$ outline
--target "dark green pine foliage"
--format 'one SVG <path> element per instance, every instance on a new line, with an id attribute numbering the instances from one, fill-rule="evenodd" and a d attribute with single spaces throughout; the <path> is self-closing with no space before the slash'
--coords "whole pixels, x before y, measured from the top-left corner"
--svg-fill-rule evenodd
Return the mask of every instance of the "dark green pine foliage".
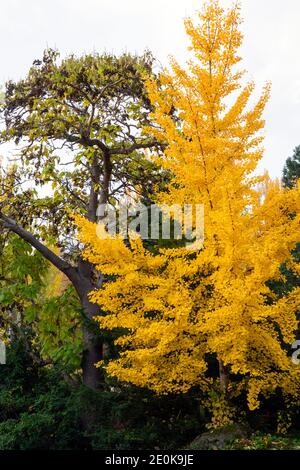
<path id="1" fill-rule="evenodd" d="M 300 146 L 297 146 L 294 150 L 293 156 L 288 158 L 284 167 L 283 172 L 283 176 L 282 180 L 284 187 L 291 189 L 297 185 L 298 180 L 300 177 Z M 300 278 L 284 264 L 281 268 L 281 271 L 285 279 L 284 281 L 271 281 L 270 285 L 276 294 L 281 297 L 285 296 L 295 288 L 300 286 Z M 300 242 L 293 252 L 293 257 L 298 264 L 300 261 Z M 299 235 L 299 243 L 300 241 L 300 233 Z"/>
<path id="2" fill-rule="evenodd" d="M 297 182 L 300 177 L 300 146 L 297 146 L 294 150 L 293 156 L 288 158 L 285 164 L 283 171 L 283 176 L 282 180 L 284 187 L 291 189 L 296 186 Z M 284 282 L 280 281 L 271 281 L 270 285 L 276 294 L 282 297 L 290 292 L 295 288 L 300 286 L 300 281 L 299 277 L 293 272 L 284 264 L 281 268 L 281 271 L 284 276 L 285 280 Z M 296 262 L 300 262 L 300 242 L 295 249 L 293 253 L 294 258 Z M 300 240 L 300 233 L 299 235 L 299 242 Z"/>
<path id="3" fill-rule="evenodd" d="M 285 165 L 283 172 L 283 182 L 284 186 L 288 188 L 292 188 L 297 184 L 297 180 L 300 179 L 300 146 L 297 146 L 294 150 L 293 156 L 288 158 Z"/>

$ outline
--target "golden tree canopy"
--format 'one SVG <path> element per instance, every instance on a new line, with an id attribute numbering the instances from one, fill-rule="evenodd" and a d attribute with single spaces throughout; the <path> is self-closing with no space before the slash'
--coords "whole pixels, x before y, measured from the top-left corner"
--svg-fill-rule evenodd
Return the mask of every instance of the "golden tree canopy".
<path id="1" fill-rule="evenodd" d="M 156 125 L 146 130 L 167 144 L 164 157 L 156 157 L 162 167 L 171 171 L 173 178 L 166 192 L 157 194 L 157 201 L 166 204 L 205 204 L 205 244 L 201 251 L 193 252 L 183 249 L 162 250 L 158 256 L 146 251 L 140 240 L 132 239 L 130 247 L 119 237 L 98 239 L 95 224 L 79 218 L 80 238 L 86 245 L 84 256 L 96 265 L 102 273 L 116 276 L 104 288 L 91 294 L 92 301 L 100 304 L 107 314 L 98 319 L 102 328 L 123 328 L 124 333 L 116 342 L 123 348 L 120 357 L 106 366 L 109 373 L 137 385 L 148 387 L 159 393 L 184 392 L 195 385 L 208 390 L 220 381 L 207 373 L 208 357 L 216 357 L 230 378 L 239 375 L 243 381 L 229 381 L 227 392 L 237 393 L 243 386 L 248 391 L 248 405 L 252 410 L 259 406 L 259 393 L 268 394 L 280 387 L 284 393 L 298 394 L 300 373 L 292 363 L 285 346 L 293 342 L 298 324 L 296 314 L 300 304 L 300 289 L 295 289 L 286 297 L 278 299 L 269 287 L 268 280 L 283 278 L 279 267 L 285 262 L 292 262 L 291 252 L 299 241 L 300 203 L 299 187 L 288 191 L 269 179 L 268 175 L 257 176 L 257 166 L 263 155 L 263 112 L 269 97 L 270 85 L 266 85 L 257 103 L 251 102 L 254 86 L 253 82 L 243 84 L 243 72 L 238 69 L 240 58 L 237 52 L 242 42 L 240 10 L 236 5 L 226 12 L 217 1 L 210 1 L 199 14 L 197 24 L 190 19 L 185 22 L 194 58 L 183 68 L 173 59 L 170 70 L 161 75 L 159 85 L 149 80 L 147 86 L 154 109 L 152 118 Z"/>

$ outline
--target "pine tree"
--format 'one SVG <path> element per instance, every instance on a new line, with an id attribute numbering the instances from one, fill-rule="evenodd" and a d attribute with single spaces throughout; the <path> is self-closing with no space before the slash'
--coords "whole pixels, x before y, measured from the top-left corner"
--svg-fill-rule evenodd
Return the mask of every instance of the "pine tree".
<path id="1" fill-rule="evenodd" d="M 297 146 L 294 151 L 293 156 L 288 158 L 285 165 L 283 172 L 283 183 L 285 187 L 290 188 L 294 187 L 297 183 L 297 182 L 300 178 L 300 146 Z"/>

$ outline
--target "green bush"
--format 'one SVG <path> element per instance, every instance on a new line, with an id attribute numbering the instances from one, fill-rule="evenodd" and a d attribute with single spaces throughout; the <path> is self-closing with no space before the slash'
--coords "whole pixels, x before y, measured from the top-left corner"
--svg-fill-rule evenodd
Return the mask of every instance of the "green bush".
<path id="1" fill-rule="evenodd" d="M 36 367 L 24 350 L 21 343 L 16 343 L 7 351 L 7 365 L 0 366 L 0 450 L 59 449 L 159 449 L 180 448 L 205 429 L 198 412 L 198 402 L 192 395 L 184 396 L 158 398 L 149 392 L 132 387 L 124 386 L 112 387 L 108 390 L 96 393 L 82 386 L 72 387 L 64 380 L 58 367 Z M 88 419 L 89 425 L 83 424 Z"/>

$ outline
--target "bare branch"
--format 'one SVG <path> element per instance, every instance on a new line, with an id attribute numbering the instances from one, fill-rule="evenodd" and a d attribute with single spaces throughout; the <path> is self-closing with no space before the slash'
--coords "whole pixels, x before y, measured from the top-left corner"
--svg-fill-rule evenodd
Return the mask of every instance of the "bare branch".
<path id="1" fill-rule="evenodd" d="M 0 219 L 4 228 L 12 231 L 42 254 L 44 258 L 45 258 L 50 262 L 58 269 L 62 272 L 69 278 L 71 282 L 77 280 L 78 276 L 76 268 L 50 250 L 47 246 L 42 243 L 33 235 L 21 226 L 14 220 L 0 212 Z"/>
<path id="2" fill-rule="evenodd" d="M 109 150 L 110 155 L 128 155 L 136 150 L 141 149 L 149 149 L 155 147 L 161 146 L 164 145 L 156 141 L 152 141 L 154 142 L 144 143 L 136 143 L 128 147 L 121 147 L 113 148 Z"/>

